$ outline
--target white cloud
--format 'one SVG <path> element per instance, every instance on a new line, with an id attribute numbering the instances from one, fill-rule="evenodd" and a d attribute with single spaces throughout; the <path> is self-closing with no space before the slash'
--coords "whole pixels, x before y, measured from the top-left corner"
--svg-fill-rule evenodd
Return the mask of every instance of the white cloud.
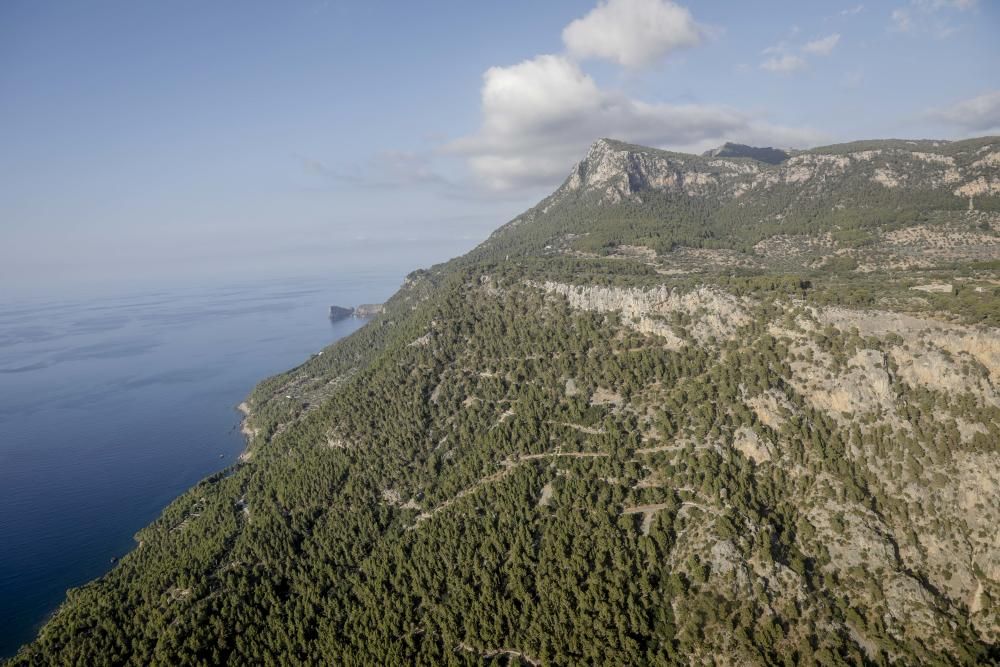
<path id="1" fill-rule="evenodd" d="M 986 132 L 1000 129 L 1000 89 L 968 99 L 960 101 L 948 107 L 941 108 L 930 111 L 928 115 L 933 118 L 958 126 L 969 132 Z"/>
<path id="2" fill-rule="evenodd" d="M 510 67 L 492 67 L 484 74 L 482 92 L 483 130 L 491 136 L 507 135 L 516 130 L 525 129 L 526 121 L 530 120 L 529 130 L 546 131 L 558 131 L 558 124 L 564 122 L 570 109 L 583 116 L 599 110 L 601 92 L 592 78 L 583 72 L 577 64 L 562 56 L 543 55 Z"/>
<path id="3" fill-rule="evenodd" d="M 569 54 L 578 59 L 596 58 L 609 60 L 630 68 L 646 66 L 655 63 L 673 50 L 699 45 L 703 36 L 703 31 L 686 8 L 668 0 L 603 0 L 585 16 L 572 22 L 563 30 L 562 37 Z"/>
<path id="4" fill-rule="evenodd" d="M 809 61 L 799 53 L 811 56 L 828 56 L 839 43 L 841 36 L 838 32 L 833 34 L 808 42 L 799 47 L 790 46 L 785 40 L 762 50 L 762 55 L 771 57 L 767 58 L 760 64 L 760 68 L 772 72 L 786 74 L 808 69 Z"/>
<path id="5" fill-rule="evenodd" d="M 843 16 L 853 16 L 858 14 L 864 10 L 864 4 L 859 4 L 855 6 L 843 10 L 839 13 Z"/>
<path id="6" fill-rule="evenodd" d="M 765 55 L 772 54 L 782 54 L 786 53 L 789 49 L 788 45 L 784 40 L 774 45 L 762 49 L 761 53 Z"/>
<path id="7" fill-rule="evenodd" d="M 953 34 L 958 31 L 948 23 L 948 18 L 956 13 L 977 9 L 978 0 L 911 0 L 906 5 L 895 9 L 890 14 L 890 29 L 897 32 L 910 33 L 919 33 L 928 32 L 939 38 L 943 38 Z"/>
<path id="8" fill-rule="evenodd" d="M 761 68 L 771 72 L 789 73 L 802 70 L 807 67 L 807 62 L 802 57 L 791 54 L 787 54 L 780 56 L 776 56 L 768 59 L 761 63 Z"/>
<path id="9" fill-rule="evenodd" d="M 811 130 L 774 126 L 758 116 L 719 105 L 650 103 L 614 90 L 603 89 L 580 67 L 580 61 L 592 58 L 605 59 L 630 68 L 651 65 L 676 49 L 698 45 L 707 31 L 694 20 L 687 9 L 669 0 L 599 0 L 599 4 L 583 17 L 570 23 L 562 32 L 567 51 L 561 55 L 540 55 L 511 66 L 490 68 L 484 73 L 481 94 L 481 127 L 475 134 L 454 140 L 443 148 L 446 153 L 465 157 L 474 174 L 492 191 L 548 187 L 558 184 L 596 138 L 610 137 L 652 146 L 698 151 L 729 141 L 784 146 L 814 145 L 822 136 Z M 788 55 L 783 45 L 762 68 L 791 71 L 807 66 L 800 56 Z M 829 51 L 840 37 L 836 34 L 831 45 L 817 47 Z"/>
<path id="10" fill-rule="evenodd" d="M 913 27 L 913 21 L 909 10 L 900 8 L 893 10 L 890 16 L 893 28 L 898 31 L 903 32 L 909 32 Z"/>
<path id="11" fill-rule="evenodd" d="M 697 150 L 721 144 L 726 140 L 787 146 L 813 144 L 820 138 L 815 132 L 771 125 L 746 113 L 716 105 L 647 103 L 614 91 L 604 90 L 573 61 L 564 56 L 543 55 L 509 67 L 492 67 L 484 74 L 481 94 L 482 124 L 477 134 L 453 141 L 445 150 L 466 156 L 474 172 L 490 189 L 501 190 L 525 187 L 548 187 L 560 182 L 593 141 L 600 137 L 612 137 L 647 145 Z"/>
<path id="12" fill-rule="evenodd" d="M 838 43 L 841 37 L 839 33 L 835 33 L 826 37 L 809 42 L 802 47 L 803 52 L 818 55 L 829 55 Z"/>
<path id="13" fill-rule="evenodd" d="M 953 9 L 962 11 L 975 8 L 978 4 L 978 0 L 917 0 L 917 4 L 929 6 L 933 9 Z"/>

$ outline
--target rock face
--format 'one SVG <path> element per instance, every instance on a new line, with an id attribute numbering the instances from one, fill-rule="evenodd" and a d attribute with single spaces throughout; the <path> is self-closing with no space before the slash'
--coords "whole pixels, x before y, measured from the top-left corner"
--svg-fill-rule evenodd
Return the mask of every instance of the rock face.
<path id="1" fill-rule="evenodd" d="M 806 186 L 808 190 L 840 183 L 855 188 L 858 176 L 888 189 L 918 189 L 939 188 L 961 198 L 1000 193 L 1000 179 L 995 174 L 998 154 L 993 143 L 976 150 L 963 150 L 962 142 L 864 142 L 788 153 L 779 149 L 728 144 L 699 156 L 647 148 L 609 139 L 600 139 L 593 144 L 586 158 L 576 165 L 554 199 L 559 200 L 562 193 L 593 190 L 602 194 L 602 202 L 613 203 L 640 196 L 643 191 L 677 191 L 692 196 L 739 196 L 756 191 L 769 191 L 780 185 Z"/>
<path id="2" fill-rule="evenodd" d="M 384 304 L 361 304 L 354 308 L 353 313 L 355 317 L 365 319 L 380 315 L 384 309 Z"/>
<path id="3" fill-rule="evenodd" d="M 384 308 L 383 304 L 361 304 L 353 308 L 337 306 L 330 306 L 329 317 L 332 321 L 336 321 L 347 318 L 352 316 L 361 319 L 366 319 L 374 317 L 382 313 Z"/>
<path id="4" fill-rule="evenodd" d="M 606 139 L 597 140 L 554 193 L 495 232 L 471 256 L 481 259 L 545 253 L 584 256 L 626 255 L 629 248 L 641 249 L 646 263 L 670 272 L 699 272 L 708 263 L 749 270 L 772 270 L 781 265 L 790 272 L 830 263 L 870 273 L 881 268 L 916 269 L 959 260 L 992 261 L 1000 247 L 1000 184 L 1000 138 L 985 137 L 952 142 L 926 141 L 868 141 L 795 151 L 777 165 L 753 158 L 677 153 Z"/>
<path id="5" fill-rule="evenodd" d="M 661 287 L 647 290 L 562 284 L 550 281 L 538 286 L 547 292 L 565 297 L 571 307 L 598 312 L 615 312 L 621 315 L 625 324 L 644 333 L 653 333 L 663 337 L 670 346 L 678 347 L 684 343 L 675 333 L 669 317 L 679 313 L 693 319 L 697 322 L 691 329 L 691 334 L 699 340 L 714 337 L 729 337 L 748 320 L 746 312 L 738 299 L 722 291 L 705 288 L 686 293 Z"/>
<path id="6" fill-rule="evenodd" d="M 643 149 L 609 139 L 601 139 L 594 143 L 585 159 L 575 166 L 565 184 L 556 194 L 578 191 L 601 191 L 603 201 L 614 203 L 637 197 L 642 191 L 651 190 L 682 192 L 693 196 L 704 195 L 730 180 L 732 176 L 747 170 L 756 171 L 752 166 L 722 161 L 709 162 L 691 155 Z"/>
<path id="7" fill-rule="evenodd" d="M 355 311 L 355 309 L 348 307 L 335 306 L 330 306 L 329 313 L 329 319 L 332 321 L 338 321 L 350 317 Z"/>

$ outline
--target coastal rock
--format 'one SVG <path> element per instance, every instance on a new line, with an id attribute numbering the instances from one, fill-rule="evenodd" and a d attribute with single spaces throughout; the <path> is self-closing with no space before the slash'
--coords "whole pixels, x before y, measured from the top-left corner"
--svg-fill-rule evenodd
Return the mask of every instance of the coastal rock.
<path id="1" fill-rule="evenodd" d="M 329 313 L 329 319 L 332 321 L 338 321 L 349 317 L 355 313 L 355 309 L 347 307 L 336 306 L 330 306 Z"/>
<path id="2" fill-rule="evenodd" d="M 384 304 L 362 304 L 353 309 L 353 315 L 358 318 L 367 319 L 382 314 L 384 308 Z"/>

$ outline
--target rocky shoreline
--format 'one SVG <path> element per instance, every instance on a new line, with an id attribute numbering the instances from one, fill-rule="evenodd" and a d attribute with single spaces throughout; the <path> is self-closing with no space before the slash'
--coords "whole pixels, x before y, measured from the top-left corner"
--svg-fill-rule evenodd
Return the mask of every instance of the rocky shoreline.
<path id="1" fill-rule="evenodd" d="M 333 305 L 329 307 L 329 311 L 328 316 L 331 321 L 337 321 L 351 317 L 362 319 L 367 319 L 379 315 L 383 312 L 384 304 L 361 304 L 355 307 L 346 307 Z"/>
<path id="2" fill-rule="evenodd" d="M 249 461 L 252 457 L 252 453 L 250 449 L 251 440 L 256 436 L 258 431 L 250 425 L 250 420 L 252 413 L 247 402 L 243 400 L 236 408 L 243 416 L 240 425 L 240 430 L 246 439 L 246 445 L 244 449 L 238 457 L 240 462 L 244 462 Z"/>

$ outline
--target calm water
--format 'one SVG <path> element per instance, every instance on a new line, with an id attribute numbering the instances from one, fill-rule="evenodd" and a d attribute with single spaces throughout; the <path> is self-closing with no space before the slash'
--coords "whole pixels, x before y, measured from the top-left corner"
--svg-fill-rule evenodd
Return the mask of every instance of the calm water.
<path id="1" fill-rule="evenodd" d="M 156 291 L 104 298 L 0 303 L 0 657 L 10 655 L 33 635 L 41 622 L 62 600 L 66 590 L 101 575 L 111 567 L 110 560 L 132 549 L 134 532 L 155 518 L 168 502 L 203 477 L 234 462 L 244 445 L 234 408 L 262 378 L 291 367 L 363 324 L 353 319 L 332 323 L 325 318 L 328 306 L 382 301 L 394 292 L 402 280 L 403 271 L 374 274 Z"/>

